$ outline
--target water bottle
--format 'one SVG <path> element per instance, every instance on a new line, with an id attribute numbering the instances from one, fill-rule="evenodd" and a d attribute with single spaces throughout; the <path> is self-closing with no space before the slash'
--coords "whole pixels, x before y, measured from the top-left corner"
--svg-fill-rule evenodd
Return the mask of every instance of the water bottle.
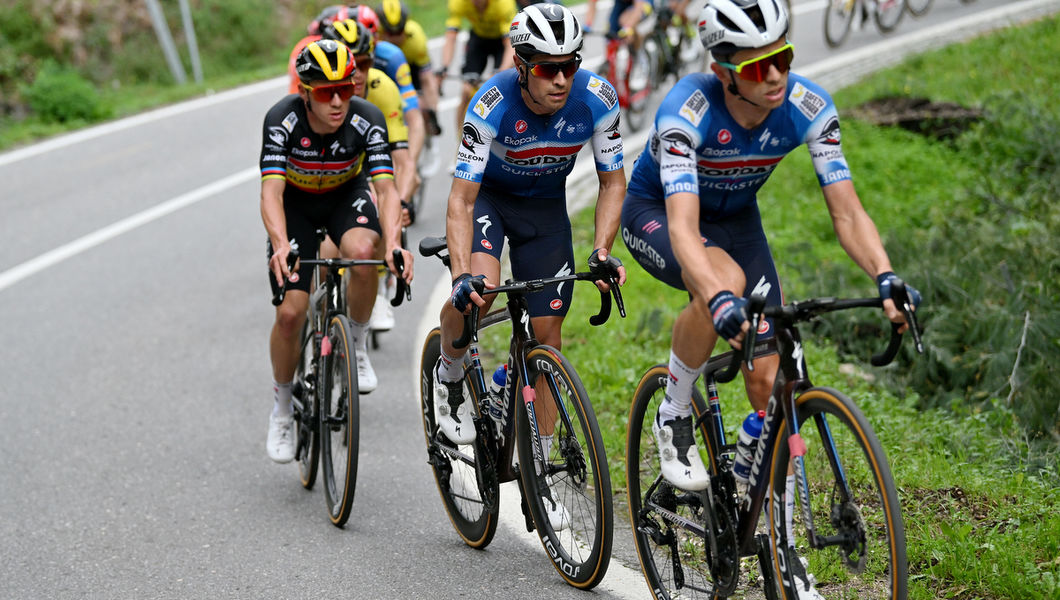
<path id="1" fill-rule="evenodd" d="M 736 479 L 739 490 L 745 490 L 749 482 L 749 477 L 757 446 L 758 440 L 762 430 L 765 410 L 751 412 L 744 421 L 738 434 L 738 440 L 735 459 L 733 466 L 733 473 Z"/>
<path id="2" fill-rule="evenodd" d="M 507 370 L 507 364 L 501 364 L 494 372 L 489 382 L 488 389 L 488 410 L 491 418 L 498 422 L 502 422 L 504 410 L 504 389 L 506 384 Z"/>

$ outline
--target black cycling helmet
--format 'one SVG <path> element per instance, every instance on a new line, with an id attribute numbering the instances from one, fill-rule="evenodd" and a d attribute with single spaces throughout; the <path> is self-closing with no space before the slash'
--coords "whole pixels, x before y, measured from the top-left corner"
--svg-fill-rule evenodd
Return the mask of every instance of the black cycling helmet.
<path id="1" fill-rule="evenodd" d="M 347 46 L 354 55 L 371 55 L 374 51 L 374 37 L 367 27 L 352 18 L 328 23 L 322 30 L 321 34 L 323 39 L 337 40 Z"/>
<path id="2" fill-rule="evenodd" d="M 381 27 L 388 33 L 393 34 L 399 34 L 403 32 L 407 23 L 409 14 L 408 8 L 404 2 L 400 0 L 383 0 L 376 12 L 379 18 Z"/>
<path id="3" fill-rule="evenodd" d="M 331 5 L 323 9 L 307 26 L 307 31 L 309 35 L 320 35 L 324 27 L 329 23 L 338 20 L 343 20 L 355 15 L 346 5 L 336 4 L 338 5 Z"/>
<path id="4" fill-rule="evenodd" d="M 301 52 L 296 60 L 296 71 L 301 83 L 306 84 L 312 81 L 342 81 L 352 76 L 356 70 L 356 66 L 353 54 L 349 48 L 340 42 L 330 39 L 322 39 L 308 44 Z"/>

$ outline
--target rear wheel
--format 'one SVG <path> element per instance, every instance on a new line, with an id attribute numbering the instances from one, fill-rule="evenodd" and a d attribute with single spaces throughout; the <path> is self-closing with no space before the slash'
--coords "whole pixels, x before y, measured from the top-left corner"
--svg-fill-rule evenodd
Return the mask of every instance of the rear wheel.
<path id="1" fill-rule="evenodd" d="M 605 451 L 594 412 L 580 378 L 565 357 L 551 346 L 537 346 L 527 354 L 528 380 L 534 383 L 535 399 L 532 403 L 523 398 L 526 412 L 520 411 L 517 417 L 520 473 L 527 502 L 539 537 L 555 568 L 567 583 L 580 589 L 591 589 L 601 581 L 608 568 L 613 537 L 613 512 L 611 486 Z M 552 436 L 535 449 L 530 424 L 529 410 L 533 406 L 540 434 Z"/>
<path id="2" fill-rule="evenodd" d="M 301 482 L 304 488 L 311 489 L 316 481 L 319 461 L 320 445 L 317 429 L 318 400 L 315 391 L 317 383 L 316 372 L 313 368 L 314 355 L 314 339 L 312 322 L 308 318 L 303 326 L 301 337 L 301 353 L 294 377 L 293 395 L 294 399 L 296 431 L 296 457 L 298 461 Z"/>
<path id="3" fill-rule="evenodd" d="M 824 12 L 824 33 L 827 44 L 833 48 L 840 46 L 846 39 L 850 31 L 853 20 L 857 17 L 856 13 L 860 11 L 860 4 L 855 0 L 829 0 Z"/>
<path id="4" fill-rule="evenodd" d="M 443 505 L 453 526 L 467 545 L 477 549 L 485 548 L 492 540 L 497 528 L 499 508 L 499 484 L 496 477 L 485 483 L 479 475 L 481 461 L 486 461 L 484 446 L 479 435 L 473 444 L 457 446 L 448 441 L 435 424 L 433 392 L 436 366 L 440 353 L 440 331 L 437 327 L 428 334 L 421 353 L 420 378 L 421 413 L 427 447 L 428 458 Z M 465 378 L 465 402 L 472 402 L 471 407 L 477 411 L 478 402 L 470 391 L 471 387 Z"/>
<path id="5" fill-rule="evenodd" d="M 925 15 L 931 7 L 933 0 L 906 0 L 906 6 L 910 14 L 915 17 L 919 17 Z"/>
<path id="6" fill-rule="evenodd" d="M 626 111 L 627 123 L 631 131 L 638 131 L 643 127 L 649 116 L 649 106 L 652 89 L 652 81 L 654 76 L 651 58 L 642 46 L 638 51 L 621 53 L 628 57 L 626 76 L 628 95 L 628 106 Z"/>
<path id="7" fill-rule="evenodd" d="M 770 499 L 776 503 L 776 509 L 766 511 L 769 523 L 771 556 L 776 579 L 780 584 L 779 599 L 796 600 L 790 569 L 784 567 L 798 561 L 795 551 L 808 562 L 805 570 L 817 578 L 817 591 L 826 597 L 868 597 L 898 600 L 906 598 L 908 573 L 903 520 L 888 461 L 868 421 L 848 397 L 830 388 L 810 388 L 796 399 L 800 435 L 806 446 L 806 453 L 802 458 L 807 478 L 805 489 L 797 482 L 793 515 L 794 552 L 785 532 L 786 514 L 786 481 L 791 453 L 786 433 L 776 438 L 770 476 Z M 825 544 L 823 548 L 812 550 L 807 526 L 812 525 L 817 540 Z M 781 433 L 789 430 L 786 418 L 779 425 Z"/>
<path id="8" fill-rule="evenodd" d="M 659 452 L 652 429 L 652 422 L 664 398 L 667 379 L 667 365 L 661 364 L 648 369 L 636 389 L 628 421 L 626 467 L 630 518 L 641 568 L 653 596 L 658 600 L 676 598 L 714 598 L 714 587 L 704 537 L 676 523 L 669 515 L 675 515 L 702 528 L 706 522 L 700 495 L 682 491 L 668 484 L 661 476 Z M 706 406 L 699 389 L 693 388 L 693 413 L 697 416 L 706 412 Z M 704 430 L 698 435 L 701 452 L 709 447 Z M 704 464 L 713 477 L 715 460 L 704 455 Z"/>
<path id="9" fill-rule="evenodd" d="M 349 518 L 353 503 L 357 476 L 359 441 L 359 401 L 356 357 L 352 343 L 351 327 L 347 318 L 341 314 L 333 317 L 329 324 L 325 345 L 330 345 L 330 353 L 323 351 L 324 385 L 321 391 L 320 430 L 325 495 L 330 519 L 337 526 L 342 527 Z"/>

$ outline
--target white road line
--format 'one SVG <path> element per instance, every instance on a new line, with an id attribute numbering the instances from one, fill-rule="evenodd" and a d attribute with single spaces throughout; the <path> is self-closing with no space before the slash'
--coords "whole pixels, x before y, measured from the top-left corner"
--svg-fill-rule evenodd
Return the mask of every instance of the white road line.
<path id="1" fill-rule="evenodd" d="M 253 166 L 169 200 L 81 237 L 23 263 L 0 274 L 0 291 L 22 280 L 89 249 L 130 231 L 181 209 L 192 205 L 243 183 L 252 181 L 260 175 L 259 167 Z"/>

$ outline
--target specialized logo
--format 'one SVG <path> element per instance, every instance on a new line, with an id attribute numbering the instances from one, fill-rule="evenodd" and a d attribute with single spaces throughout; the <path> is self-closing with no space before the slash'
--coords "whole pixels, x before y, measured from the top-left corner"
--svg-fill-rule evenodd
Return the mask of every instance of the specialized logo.
<path id="1" fill-rule="evenodd" d="M 305 137 L 301 138 L 300 143 L 302 147 L 307 148 L 311 145 L 311 141 L 308 137 Z"/>
<path id="2" fill-rule="evenodd" d="M 484 120 L 503 98 L 503 95 L 497 87 L 493 86 L 481 95 L 473 108 L 474 113 Z"/>
<path id="3" fill-rule="evenodd" d="M 572 271 L 568 262 L 565 262 L 564 264 L 557 272 L 554 276 L 557 277 L 562 277 L 567 276 L 572 274 Z M 557 293 L 562 294 L 562 288 L 568 282 L 561 282 L 557 287 Z"/>
<path id="4" fill-rule="evenodd" d="M 617 93 L 612 86 L 595 77 L 590 77 L 587 87 L 589 91 L 600 99 L 609 110 L 615 107 L 618 101 Z"/>
<path id="5" fill-rule="evenodd" d="M 521 134 L 525 132 L 528 126 L 526 121 L 520 119 L 516 122 L 515 127 L 515 131 Z"/>
<path id="6" fill-rule="evenodd" d="M 328 147 L 330 148 L 333 155 L 340 153 L 340 150 L 344 150 L 340 145 L 338 141 L 336 140 Z"/>
<path id="7" fill-rule="evenodd" d="M 685 102 L 679 110 L 679 114 L 697 127 L 709 107 L 709 103 L 703 93 L 697 89 L 693 93 Z"/>
<path id="8" fill-rule="evenodd" d="M 553 126 L 557 133 L 557 138 L 561 137 L 563 129 L 567 122 L 564 117 L 560 117 L 559 121 Z"/>
<path id="9" fill-rule="evenodd" d="M 357 212 L 362 213 L 364 212 L 363 207 L 367 204 L 368 200 L 363 198 L 360 198 L 354 202 L 352 206 Z"/>
<path id="10" fill-rule="evenodd" d="M 295 125 L 298 121 L 298 117 L 293 111 L 286 115 L 281 124 L 285 128 L 287 132 L 292 132 Z"/>
<path id="11" fill-rule="evenodd" d="M 825 98 L 809 90 L 802 83 L 796 83 L 793 87 L 792 91 L 789 95 L 789 99 L 806 118 L 812 120 L 819 114 L 826 104 Z"/>
<path id="12" fill-rule="evenodd" d="M 722 144 L 726 144 L 730 143 L 732 139 L 732 135 L 730 131 L 726 129 L 721 129 L 718 133 L 717 137 L 717 141 Z"/>
<path id="13" fill-rule="evenodd" d="M 840 125 L 837 116 L 832 116 L 826 123 L 821 133 L 817 138 L 819 142 L 829 145 L 840 145 L 841 141 Z"/>
<path id="14" fill-rule="evenodd" d="M 469 151 L 473 153 L 476 149 L 476 145 L 483 143 L 481 134 L 473 124 L 465 123 L 463 127 L 461 145 Z"/>
<path id="15" fill-rule="evenodd" d="M 475 220 L 476 222 L 482 225 L 480 232 L 483 237 L 486 237 L 487 231 L 492 225 L 489 215 L 484 215 Z"/>

